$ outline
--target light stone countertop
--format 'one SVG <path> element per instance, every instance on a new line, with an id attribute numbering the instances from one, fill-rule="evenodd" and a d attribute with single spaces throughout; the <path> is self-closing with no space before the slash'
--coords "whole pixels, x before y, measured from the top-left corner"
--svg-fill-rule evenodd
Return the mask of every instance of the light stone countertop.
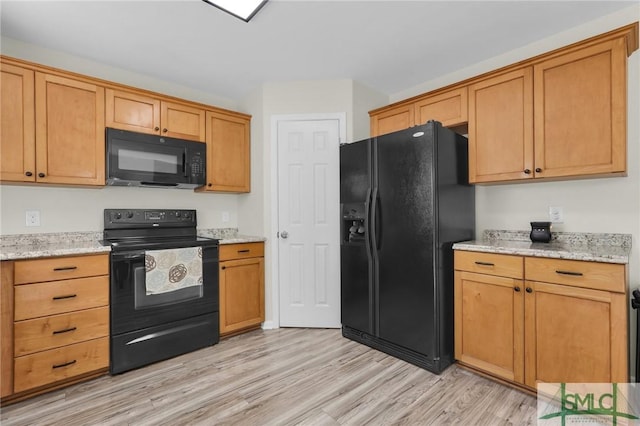
<path id="1" fill-rule="evenodd" d="M 262 242 L 266 241 L 266 237 L 251 236 L 239 234 L 236 228 L 217 228 L 215 229 L 198 229 L 198 236 L 209 238 L 214 238 L 219 240 L 219 244 L 234 244 L 239 243 Z"/>
<path id="2" fill-rule="evenodd" d="M 481 240 L 461 242 L 453 245 L 453 250 L 462 250 L 504 254 L 598 262 L 624 264 L 628 264 L 631 250 L 631 235 L 623 234 L 556 233 L 552 233 L 553 237 L 550 243 L 534 243 L 530 241 L 528 231 L 491 231 L 485 231 Z"/>
<path id="3" fill-rule="evenodd" d="M 223 245 L 226 244 L 249 243 L 254 242 L 265 242 L 267 238 L 261 237 L 241 235 L 238 235 L 232 238 L 224 238 L 219 240 L 219 244 Z"/>
<path id="4" fill-rule="evenodd" d="M 9 235 L 0 237 L 0 261 L 8 260 L 29 259 L 47 257 L 90 254 L 107 253 L 111 251 L 111 247 L 101 244 L 102 232 L 71 232 L 69 233 L 29 234 Z"/>
<path id="5" fill-rule="evenodd" d="M 107 253 L 111 252 L 111 246 L 100 243 L 103 237 L 103 232 L 70 232 L 66 233 L 20 234 L 0 236 L 0 261 L 62 256 Z M 240 235 L 235 228 L 198 230 L 199 236 L 219 239 L 219 244 L 228 244 L 267 241 L 264 237 Z"/>

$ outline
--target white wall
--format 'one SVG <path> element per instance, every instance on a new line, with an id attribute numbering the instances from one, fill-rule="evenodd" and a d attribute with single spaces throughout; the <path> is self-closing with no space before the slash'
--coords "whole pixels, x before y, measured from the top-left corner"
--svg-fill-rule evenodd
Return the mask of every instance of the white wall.
<path id="1" fill-rule="evenodd" d="M 370 136 L 370 121 L 368 113 L 371 110 L 389 103 L 389 99 L 387 95 L 378 92 L 358 82 L 354 81 L 353 88 L 353 133 L 351 141 L 355 141 L 365 139 Z"/>
<path id="2" fill-rule="evenodd" d="M 190 190 L 144 188 L 108 187 L 100 189 L 19 186 L 4 185 L 0 186 L 0 235 L 60 232 L 103 231 L 103 209 L 108 208 L 140 208 L 197 209 L 198 228 L 237 228 L 237 196 L 222 194 L 197 194 Z M 25 227 L 25 210 L 39 210 L 41 215 L 41 227 Z M 222 222 L 222 212 L 228 212 L 230 216 L 229 222 Z"/>
<path id="3" fill-rule="evenodd" d="M 5 184 L 0 186 L 0 234 L 43 233 L 48 232 L 101 231 L 103 227 L 103 208 L 175 208 L 196 209 L 198 213 L 198 223 L 200 228 L 238 227 L 238 195 L 198 193 L 188 190 L 175 190 L 140 188 L 124 188 L 108 187 L 100 189 L 68 188 L 45 186 L 16 186 Z M 2 38 L 0 42 L 3 55 L 82 74 L 207 104 L 237 110 L 237 103 L 225 98 L 162 81 L 102 64 L 8 38 Z M 27 209 L 41 211 L 41 227 L 25 227 L 25 213 Z M 229 212 L 230 222 L 222 222 L 222 212 Z"/>

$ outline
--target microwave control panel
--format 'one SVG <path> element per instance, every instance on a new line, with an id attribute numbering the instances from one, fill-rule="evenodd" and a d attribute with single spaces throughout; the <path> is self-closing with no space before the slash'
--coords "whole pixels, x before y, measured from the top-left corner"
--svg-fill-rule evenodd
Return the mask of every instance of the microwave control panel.
<path id="1" fill-rule="evenodd" d="M 191 159 L 191 175 L 195 177 L 200 176 L 204 176 L 205 174 L 205 162 L 203 157 L 199 154 L 195 155 L 193 155 Z"/>

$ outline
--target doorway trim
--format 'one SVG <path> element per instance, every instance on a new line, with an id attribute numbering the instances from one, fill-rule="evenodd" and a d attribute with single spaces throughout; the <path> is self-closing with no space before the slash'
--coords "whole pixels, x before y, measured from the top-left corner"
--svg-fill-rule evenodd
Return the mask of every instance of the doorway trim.
<path id="1" fill-rule="evenodd" d="M 264 301 L 271 304 L 273 318 L 263 324 L 263 329 L 280 328 L 279 292 L 280 292 L 279 274 L 278 225 L 278 219 L 279 217 L 278 206 L 278 122 L 291 121 L 338 120 L 339 126 L 339 143 L 346 143 L 346 112 L 339 113 L 286 114 L 272 115 L 270 125 L 270 141 L 271 147 L 270 152 L 270 179 L 271 183 L 270 194 L 271 217 L 269 235 L 275 242 L 272 246 L 271 255 L 271 259 L 269 263 L 271 271 L 271 301 Z"/>

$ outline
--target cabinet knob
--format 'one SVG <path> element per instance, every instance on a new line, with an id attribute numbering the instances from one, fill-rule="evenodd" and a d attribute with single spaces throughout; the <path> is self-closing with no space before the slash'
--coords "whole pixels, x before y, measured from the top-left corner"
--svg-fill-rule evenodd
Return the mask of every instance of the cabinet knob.
<path id="1" fill-rule="evenodd" d="M 38 173 L 38 177 L 43 178 L 45 177 L 45 174 L 43 173 Z"/>
<path id="2" fill-rule="evenodd" d="M 515 286 L 514 289 L 515 292 L 520 292 L 520 290 L 521 290 L 519 286 Z"/>
<path id="3" fill-rule="evenodd" d="M 534 290 L 530 287 L 527 287 L 526 290 L 527 293 L 532 293 L 533 291 Z"/>
<path id="4" fill-rule="evenodd" d="M 212 183 L 208 183 L 207 185 L 208 187 L 212 187 Z"/>
<path id="5" fill-rule="evenodd" d="M 154 131 L 159 131 L 160 129 L 157 125 L 154 129 Z"/>
<path id="6" fill-rule="evenodd" d="M 163 133 L 167 133 L 168 131 L 168 129 L 167 128 L 163 128 L 162 132 L 163 130 Z"/>
<path id="7" fill-rule="evenodd" d="M 525 169 L 524 172 L 526 174 L 531 174 L 531 170 L 529 169 Z"/>
<path id="8" fill-rule="evenodd" d="M 26 171 L 25 174 L 25 175 L 29 177 L 33 175 L 34 174 L 30 171 Z"/>
<path id="9" fill-rule="evenodd" d="M 540 168 L 536 168 L 535 171 L 537 173 L 541 173 L 542 171 L 542 169 Z"/>
<path id="10" fill-rule="evenodd" d="M 226 266 L 222 266 L 221 268 L 222 270 L 226 269 Z"/>

